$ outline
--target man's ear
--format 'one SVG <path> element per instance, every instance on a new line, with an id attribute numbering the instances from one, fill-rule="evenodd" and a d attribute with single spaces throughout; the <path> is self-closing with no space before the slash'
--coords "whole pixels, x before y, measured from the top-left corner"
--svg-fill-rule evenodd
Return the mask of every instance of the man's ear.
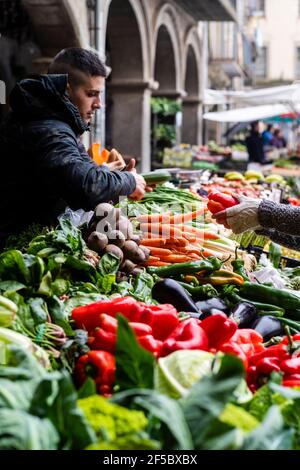
<path id="1" fill-rule="evenodd" d="M 66 94 L 69 96 L 70 96 L 71 90 L 71 86 L 69 82 L 67 82 L 66 90 Z"/>

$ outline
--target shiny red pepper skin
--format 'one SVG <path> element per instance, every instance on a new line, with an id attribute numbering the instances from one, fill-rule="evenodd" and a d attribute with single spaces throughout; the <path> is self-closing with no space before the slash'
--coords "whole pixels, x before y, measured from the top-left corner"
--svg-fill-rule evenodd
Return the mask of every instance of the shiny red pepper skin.
<path id="1" fill-rule="evenodd" d="M 73 309 L 72 313 L 72 317 L 78 327 L 90 331 L 99 326 L 99 314 L 105 313 L 114 317 L 119 313 L 126 317 L 129 321 L 139 321 L 141 308 L 139 303 L 134 299 L 130 297 L 123 297 L 107 300 L 103 300 L 84 306 Z"/>
<path id="2" fill-rule="evenodd" d="M 204 330 L 208 336 L 209 344 L 209 348 L 219 349 L 223 343 L 227 343 L 237 330 L 237 323 L 233 320 L 229 319 L 226 315 L 222 313 L 217 313 L 219 314 L 212 315 L 201 321 L 200 325 Z"/>
<path id="3" fill-rule="evenodd" d="M 142 336 L 138 337 L 138 341 L 140 345 L 153 354 L 156 358 L 160 357 L 162 348 L 163 342 L 159 340 L 157 340 L 151 335 L 144 335 L 146 336 Z"/>
<path id="4" fill-rule="evenodd" d="M 280 367 L 282 371 L 286 374 L 300 374 L 300 357 L 292 357 L 290 358 L 285 360 L 281 362 Z"/>
<path id="5" fill-rule="evenodd" d="M 72 317 L 78 327 L 86 329 L 90 333 L 97 327 L 101 326 L 99 318 L 101 313 L 114 317 L 119 313 L 126 317 L 130 322 L 137 323 L 145 323 L 151 327 L 153 335 L 156 339 L 163 340 L 168 336 L 179 323 L 177 311 L 171 304 L 163 304 L 155 306 L 139 302 L 130 297 L 119 298 L 101 301 L 82 307 L 75 308 L 72 312 Z"/>
<path id="6" fill-rule="evenodd" d="M 175 351 L 180 350 L 193 350 L 191 349 L 208 350 L 208 338 L 205 332 L 199 324 L 198 320 L 194 319 L 189 319 L 181 322 L 168 338 L 163 343 L 161 355 L 165 356 Z"/>
<path id="7" fill-rule="evenodd" d="M 238 201 L 230 195 L 217 191 L 213 192 L 211 192 L 208 197 L 210 201 L 213 201 L 220 204 L 222 207 L 221 211 L 222 210 L 229 208 L 238 204 Z"/>
<path id="8" fill-rule="evenodd" d="M 270 375 L 273 371 L 279 372 L 281 369 L 280 365 L 280 361 L 278 358 L 274 357 L 265 357 L 261 359 L 260 360 L 256 366 L 257 373 L 263 375 Z"/>
<path id="9" fill-rule="evenodd" d="M 106 396 L 110 396 L 112 394 L 112 390 L 115 379 L 115 359 L 113 355 L 106 351 L 90 351 L 90 352 L 80 357 L 77 362 L 75 368 L 75 378 L 79 386 L 82 385 L 88 377 L 91 377 L 94 381 L 96 385 L 98 393 L 101 393 Z"/>
<path id="10" fill-rule="evenodd" d="M 231 354 L 239 357 L 242 361 L 244 365 L 245 369 L 247 369 L 248 363 L 247 356 L 240 345 L 238 343 L 232 342 L 226 342 L 228 343 L 223 343 L 218 350 L 226 354 Z"/>
<path id="11" fill-rule="evenodd" d="M 285 346 L 280 344 L 276 345 L 274 345 L 267 348 L 249 357 L 249 366 L 256 366 L 257 363 L 262 359 L 266 357 L 275 357 L 279 359 L 281 361 L 290 357 L 289 353 L 287 351 Z"/>
<path id="12" fill-rule="evenodd" d="M 168 304 L 162 304 L 155 306 L 151 305 L 141 304 L 145 306 L 143 311 L 140 316 L 140 321 L 149 325 L 152 327 L 152 333 L 154 338 L 162 341 L 166 339 L 178 325 L 179 321 L 177 311 L 172 305 Z"/>
<path id="13" fill-rule="evenodd" d="M 215 214 L 224 210 L 224 209 L 223 205 L 218 202 L 211 200 L 209 200 L 207 204 L 207 207 L 209 211 L 213 214 Z"/>
<path id="14" fill-rule="evenodd" d="M 91 349 L 96 350 L 100 350 L 107 351 L 114 354 L 115 353 L 116 341 L 116 337 L 117 339 L 116 333 L 112 333 L 108 331 L 106 331 L 102 328 L 95 328 L 94 333 L 93 331 L 93 336 L 89 337 L 89 345 Z"/>

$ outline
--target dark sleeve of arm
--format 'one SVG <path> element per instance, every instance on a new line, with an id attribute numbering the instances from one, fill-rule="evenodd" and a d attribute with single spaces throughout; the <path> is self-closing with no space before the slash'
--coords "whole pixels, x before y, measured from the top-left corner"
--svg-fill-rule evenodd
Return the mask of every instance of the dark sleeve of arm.
<path id="1" fill-rule="evenodd" d="M 278 231 L 290 235 L 300 236 L 300 208 L 292 206 L 281 204 L 277 204 L 273 202 L 269 201 L 262 201 L 259 207 L 258 214 L 258 219 L 260 224 L 264 229 L 268 229 Z"/>
<path id="2" fill-rule="evenodd" d="M 72 133 L 59 130 L 51 130 L 49 133 L 43 134 L 39 142 L 38 148 L 37 167 L 40 178 L 44 181 L 45 186 L 49 192 L 60 197 L 65 200 L 70 207 L 74 209 L 81 208 L 85 210 L 93 210 L 98 203 L 111 201 L 116 204 L 121 196 L 129 196 L 135 189 L 136 185 L 135 180 L 132 174 L 128 172 L 110 172 L 107 167 L 99 167 L 83 150 Z"/>
<path id="3" fill-rule="evenodd" d="M 300 251 L 300 236 L 294 236 L 279 232 L 275 230 L 270 230 L 265 229 L 257 231 L 256 232 L 257 234 L 269 237 L 272 241 L 278 244 L 286 247 L 290 249 Z"/>

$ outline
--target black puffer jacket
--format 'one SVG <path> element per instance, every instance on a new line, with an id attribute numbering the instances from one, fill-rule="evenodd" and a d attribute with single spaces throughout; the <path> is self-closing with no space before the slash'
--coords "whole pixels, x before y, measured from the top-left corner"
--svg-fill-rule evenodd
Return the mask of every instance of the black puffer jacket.
<path id="1" fill-rule="evenodd" d="M 97 166 L 88 155 L 83 145 L 79 142 L 79 138 L 88 128 L 81 118 L 77 107 L 72 104 L 65 93 L 67 82 L 67 75 L 43 75 L 33 79 L 22 80 L 13 90 L 10 97 L 12 111 L 0 130 L 0 165 L 1 171 L 0 194 L 0 247 L 9 234 L 16 233 L 32 223 L 50 224 L 56 222 L 56 218 L 67 205 L 74 209 L 93 210 L 98 203 L 112 201 L 116 203 L 120 195 L 130 195 L 135 189 L 135 179 L 130 172 L 111 172 L 106 168 Z"/>

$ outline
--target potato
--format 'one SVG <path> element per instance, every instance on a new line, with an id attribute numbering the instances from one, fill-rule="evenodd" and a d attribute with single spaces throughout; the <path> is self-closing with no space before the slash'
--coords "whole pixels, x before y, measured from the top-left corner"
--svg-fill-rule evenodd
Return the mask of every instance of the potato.
<path id="1" fill-rule="evenodd" d="M 95 231 L 89 235 L 87 242 L 88 247 L 92 250 L 100 254 L 103 252 L 108 243 L 108 239 L 106 235 Z"/>
<path id="2" fill-rule="evenodd" d="M 124 254 L 126 259 L 128 259 L 131 261 L 135 263 L 141 263 L 145 261 L 146 257 L 144 253 L 133 240 L 129 240 L 125 242 L 123 249 Z"/>
<path id="3" fill-rule="evenodd" d="M 124 235 L 126 239 L 126 240 L 131 239 L 131 238 L 133 235 L 133 228 L 131 222 L 126 217 L 122 216 L 121 216 L 117 222 L 116 225 L 117 230 L 121 231 Z"/>
<path id="4" fill-rule="evenodd" d="M 107 253 L 111 253 L 115 255 L 119 258 L 120 262 L 122 262 L 124 257 L 123 253 L 121 249 L 115 245 L 111 244 L 108 244 L 105 249 L 106 254 Z"/>
<path id="5" fill-rule="evenodd" d="M 119 248 L 123 248 L 124 245 L 126 240 L 125 237 L 121 231 L 116 230 L 112 230 L 109 234 L 109 243 L 118 246 Z"/>

